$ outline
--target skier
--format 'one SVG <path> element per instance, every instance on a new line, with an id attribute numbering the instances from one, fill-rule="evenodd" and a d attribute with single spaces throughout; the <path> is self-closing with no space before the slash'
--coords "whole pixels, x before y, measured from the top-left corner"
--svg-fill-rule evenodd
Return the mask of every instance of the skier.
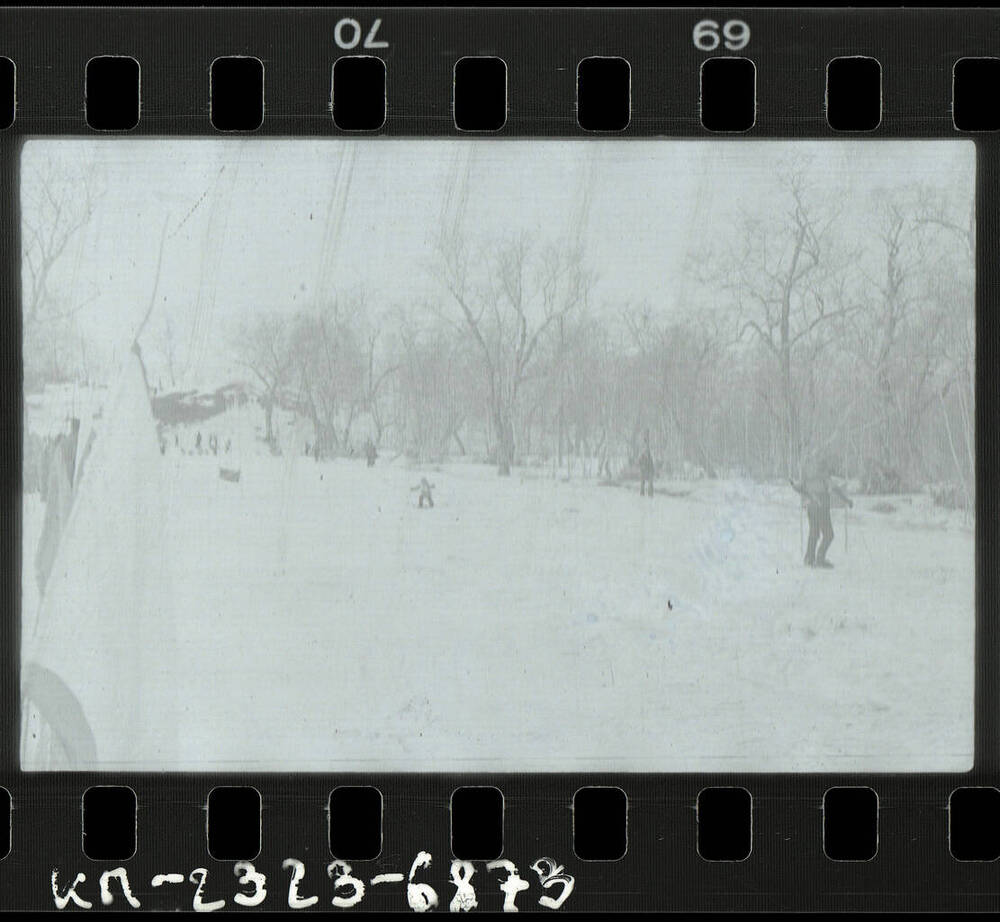
<path id="1" fill-rule="evenodd" d="M 419 484 L 411 488 L 411 491 L 420 491 L 418 504 L 419 508 L 424 508 L 425 499 L 430 508 L 434 508 L 434 504 L 431 491 L 436 486 L 428 482 L 426 478 L 422 477 Z"/>
<path id="2" fill-rule="evenodd" d="M 373 467 L 378 457 L 377 451 L 375 446 L 371 439 L 368 439 L 365 444 L 365 452 L 367 467 Z"/>
<path id="3" fill-rule="evenodd" d="M 834 535 L 830 511 L 831 503 L 831 493 L 836 494 L 849 508 L 853 508 L 853 503 L 840 487 L 831 480 L 834 464 L 830 459 L 825 459 L 818 464 L 813 472 L 804 478 L 801 484 L 790 481 L 793 487 L 803 498 L 809 520 L 809 534 L 804 562 L 808 566 L 832 568 L 833 564 L 826 559 L 826 553 L 832 543 Z"/>
<path id="4" fill-rule="evenodd" d="M 640 481 L 640 495 L 646 496 L 646 484 L 648 483 L 649 497 L 653 498 L 653 487 L 654 465 L 649 442 L 649 431 L 646 429 L 645 438 L 645 448 L 639 459 Z"/>

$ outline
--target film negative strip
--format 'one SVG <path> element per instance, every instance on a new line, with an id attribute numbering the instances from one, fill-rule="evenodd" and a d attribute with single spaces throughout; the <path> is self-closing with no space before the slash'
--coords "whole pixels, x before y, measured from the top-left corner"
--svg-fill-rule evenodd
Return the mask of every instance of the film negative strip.
<path id="1" fill-rule="evenodd" d="M 0 14 L 0 91 L 3 557 L 0 723 L 0 907 L 63 910 L 995 910 L 1000 900 L 996 453 L 999 15 L 993 10 L 386 9 L 5 9 Z"/>

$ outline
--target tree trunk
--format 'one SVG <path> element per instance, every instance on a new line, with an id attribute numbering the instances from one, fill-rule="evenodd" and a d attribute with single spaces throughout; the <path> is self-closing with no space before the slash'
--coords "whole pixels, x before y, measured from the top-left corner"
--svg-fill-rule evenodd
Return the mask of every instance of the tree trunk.
<path id="1" fill-rule="evenodd" d="M 497 439 L 497 463 L 499 476 L 511 476 L 511 465 L 513 461 L 514 447 L 513 428 L 510 420 L 500 407 L 496 407 L 494 411 L 494 422 Z"/>
<path id="2" fill-rule="evenodd" d="M 798 412 L 791 374 L 791 358 L 789 345 L 785 344 L 782 349 L 782 380 L 786 406 L 788 435 L 787 476 L 797 476 L 801 459 L 800 430 Z"/>
<path id="3" fill-rule="evenodd" d="M 564 409 L 561 399 L 558 414 L 558 419 L 557 436 L 558 440 L 557 457 L 557 465 L 560 469 L 563 463 L 565 426 L 564 421 Z"/>
<path id="4" fill-rule="evenodd" d="M 711 460 L 703 443 L 700 439 L 696 439 L 694 446 L 696 456 L 700 465 L 705 472 L 707 478 L 714 480 L 718 478 L 717 471 Z"/>
<path id="5" fill-rule="evenodd" d="M 265 439 L 268 443 L 272 443 L 274 439 L 272 423 L 273 417 L 274 403 L 270 397 L 264 398 L 265 421 L 266 427 Z"/>

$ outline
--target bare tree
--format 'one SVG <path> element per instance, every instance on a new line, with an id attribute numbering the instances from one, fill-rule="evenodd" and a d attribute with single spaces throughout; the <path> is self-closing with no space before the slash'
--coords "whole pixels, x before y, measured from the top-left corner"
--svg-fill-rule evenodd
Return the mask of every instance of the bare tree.
<path id="1" fill-rule="evenodd" d="M 364 332 L 366 351 L 366 371 L 364 405 L 371 419 L 374 430 L 373 441 L 376 447 L 380 446 L 386 426 L 382 397 L 387 382 L 399 369 L 399 363 L 392 363 L 378 369 L 376 357 L 382 330 L 377 324 L 372 324 Z"/>
<path id="2" fill-rule="evenodd" d="M 362 328 L 364 317 L 364 298 L 359 296 L 352 298 L 335 298 L 316 312 L 300 315 L 295 319 L 293 352 L 295 365 L 294 402 L 303 408 L 313 422 L 315 430 L 315 448 L 317 452 L 349 452 L 351 431 L 355 421 L 369 400 L 369 356 L 374 362 L 373 342 L 367 344 Z"/>
<path id="3" fill-rule="evenodd" d="M 853 429 L 864 454 L 861 466 L 867 480 L 874 484 L 884 480 L 927 475 L 923 452 L 918 442 L 922 419 L 932 402 L 935 371 L 938 363 L 940 331 L 923 323 L 926 298 L 919 284 L 919 269 L 925 258 L 921 228 L 914 218 L 914 207 L 909 195 L 881 192 L 873 200 L 875 239 L 870 251 L 879 269 L 871 273 L 862 265 L 855 270 L 864 283 L 860 310 L 851 316 L 844 345 L 856 354 L 861 364 L 855 374 Z"/>
<path id="4" fill-rule="evenodd" d="M 658 423 L 663 444 L 670 441 L 666 434 L 668 422 L 680 450 L 675 452 L 684 460 L 699 466 L 709 478 L 716 478 L 718 465 L 710 439 L 711 427 L 720 404 L 716 392 L 716 372 L 721 361 L 722 341 L 720 331 L 712 326 L 710 316 L 684 322 L 656 322 L 646 316 L 641 327 L 636 326 L 632 332 L 643 354 L 652 385 L 651 405 L 659 411 Z M 666 444 L 660 451 L 666 453 Z"/>
<path id="5" fill-rule="evenodd" d="M 941 231 L 943 236 L 929 247 L 935 257 L 927 262 L 928 286 L 938 306 L 937 320 L 947 331 L 942 356 L 947 380 L 938 394 L 941 414 L 956 475 L 961 483 L 966 509 L 971 511 L 975 489 L 975 353 L 976 347 L 974 299 L 975 234 L 975 202 L 963 213 L 953 197 L 938 189 L 920 189 L 921 206 L 918 212 L 918 222 L 923 226 Z M 946 399 L 957 409 L 958 425 L 952 425 Z M 949 253 L 944 243 L 947 239 L 958 243 L 958 251 Z M 969 310 L 954 311 L 955 301 L 967 301 Z"/>
<path id="6" fill-rule="evenodd" d="M 515 415 L 518 411 L 521 388 L 532 369 L 542 339 L 565 315 L 586 306 L 594 278 L 583 267 L 580 249 L 552 245 L 533 252 L 526 237 L 513 240 L 471 256 L 468 249 L 454 238 L 440 247 L 443 282 L 478 353 L 488 392 L 489 411 L 495 442 L 498 474 L 508 476 L 515 457 Z"/>
<path id="7" fill-rule="evenodd" d="M 273 425 L 273 413 L 283 389 L 290 383 L 293 364 L 293 354 L 290 338 L 290 322 L 284 317 L 273 315 L 259 318 L 252 324 L 244 324 L 240 330 L 236 344 L 240 362 L 253 376 L 259 384 L 260 400 L 265 412 L 265 440 L 273 446 L 275 441 Z"/>
<path id="8" fill-rule="evenodd" d="M 100 194 L 100 189 L 91 171 L 81 168 L 71 172 L 47 160 L 38 164 L 36 175 L 25 177 L 22 183 L 25 200 L 22 208 L 23 288 L 24 322 L 26 326 L 45 320 L 54 320 L 67 312 L 58 310 L 49 285 L 52 271 L 63 257 L 69 244 L 89 222 Z"/>
<path id="9" fill-rule="evenodd" d="M 22 293 L 25 370 L 26 382 L 62 379 L 67 371 L 67 364 L 79 345 L 85 348 L 81 335 L 75 328 L 75 316 L 88 302 L 88 294 L 53 287 L 53 271 L 64 261 L 72 243 L 89 223 L 102 190 L 93 172 L 82 165 L 72 170 L 51 160 L 32 158 L 21 183 Z"/>
<path id="10" fill-rule="evenodd" d="M 785 439 L 785 473 L 797 473 L 803 454 L 800 388 L 795 376 L 797 352 L 838 318 L 842 318 L 854 308 L 847 302 L 841 273 L 850 258 L 834 255 L 833 229 L 837 215 L 833 210 L 823 214 L 807 200 L 803 174 L 792 172 L 784 183 L 788 206 L 776 222 L 754 218 L 744 221 L 741 249 L 726 261 L 724 286 L 734 295 L 738 316 L 737 343 L 749 334 L 762 344 L 775 363 L 781 397 Z"/>
<path id="11" fill-rule="evenodd" d="M 466 452 L 466 446 L 461 437 L 461 429 L 469 415 L 477 384 L 467 342 L 452 328 L 439 323 L 434 326 L 419 322 L 416 318 L 400 316 L 400 366 L 397 378 L 400 394 L 403 446 L 413 457 L 423 460 L 445 456 L 452 441 L 463 456 Z"/>

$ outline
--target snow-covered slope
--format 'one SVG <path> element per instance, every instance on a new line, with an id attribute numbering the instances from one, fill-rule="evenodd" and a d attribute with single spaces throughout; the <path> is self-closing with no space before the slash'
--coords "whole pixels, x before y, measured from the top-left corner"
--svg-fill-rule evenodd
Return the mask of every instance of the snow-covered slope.
<path id="1" fill-rule="evenodd" d="M 651 501 L 623 488 L 524 477 L 500 478 L 488 467 L 466 464 L 421 472 L 382 460 L 372 470 L 354 459 L 320 463 L 298 455 L 245 455 L 239 484 L 218 479 L 218 459 L 167 453 L 163 460 L 165 514 L 157 559 L 126 555 L 119 563 L 133 578 L 106 580 L 95 569 L 93 604 L 75 604 L 72 631 L 49 631 L 32 655 L 57 669 L 80 697 L 95 734 L 99 767 L 157 769 L 419 769 L 884 771 L 965 769 L 972 762 L 973 535 L 957 516 L 928 507 L 890 515 L 873 512 L 863 497 L 851 517 L 845 550 L 843 513 L 837 513 L 832 572 L 802 567 L 798 498 L 787 488 L 707 481 L 679 486 Z M 417 509 L 414 487 L 424 473 L 436 485 L 434 510 Z M 116 526 L 127 535 L 135 509 L 125 497 Z M 77 561 L 90 568 L 107 554 L 95 535 L 95 559 Z M 27 504 L 25 538 L 30 542 L 36 507 Z M 149 730 L 137 736 L 122 731 L 138 724 Z"/>

